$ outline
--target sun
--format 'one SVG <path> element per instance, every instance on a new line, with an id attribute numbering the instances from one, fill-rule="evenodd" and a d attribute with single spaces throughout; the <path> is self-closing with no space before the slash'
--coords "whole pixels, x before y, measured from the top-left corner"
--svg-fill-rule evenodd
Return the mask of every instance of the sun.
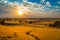
<path id="1" fill-rule="evenodd" d="M 22 10 L 18 10 L 18 14 L 21 15 L 23 15 L 23 11 Z"/>

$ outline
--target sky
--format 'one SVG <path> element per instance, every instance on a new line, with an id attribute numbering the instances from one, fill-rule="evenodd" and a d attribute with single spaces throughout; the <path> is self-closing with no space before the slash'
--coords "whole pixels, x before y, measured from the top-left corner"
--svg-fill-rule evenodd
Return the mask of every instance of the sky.
<path id="1" fill-rule="evenodd" d="M 0 18 L 60 18 L 60 0 L 0 0 Z M 20 16 L 19 13 L 22 13 Z"/>

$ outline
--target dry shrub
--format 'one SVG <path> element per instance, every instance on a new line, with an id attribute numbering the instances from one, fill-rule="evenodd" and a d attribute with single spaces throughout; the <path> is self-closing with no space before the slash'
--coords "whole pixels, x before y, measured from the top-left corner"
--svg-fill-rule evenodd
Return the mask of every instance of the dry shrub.
<path id="1" fill-rule="evenodd" d="M 52 24 L 49 24 L 49 26 L 56 27 L 60 27 L 60 21 L 56 21 Z"/>

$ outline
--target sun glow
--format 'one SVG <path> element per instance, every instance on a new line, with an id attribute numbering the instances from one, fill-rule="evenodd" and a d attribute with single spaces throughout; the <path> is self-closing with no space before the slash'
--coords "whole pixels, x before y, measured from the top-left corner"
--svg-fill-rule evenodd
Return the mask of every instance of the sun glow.
<path id="1" fill-rule="evenodd" d="M 23 11 L 21 10 L 19 10 L 18 13 L 19 15 L 23 15 Z"/>

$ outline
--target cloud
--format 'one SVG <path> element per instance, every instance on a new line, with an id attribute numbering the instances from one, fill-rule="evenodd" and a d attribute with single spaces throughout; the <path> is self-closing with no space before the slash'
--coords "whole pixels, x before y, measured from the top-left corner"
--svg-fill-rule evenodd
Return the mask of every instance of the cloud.
<path id="1" fill-rule="evenodd" d="M 45 0 L 40 0 L 42 4 L 43 2 L 44 4 Z"/>
<path id="2" fill-rule="evenodd" d="M 51 5 L 49 1 L 47 1 L 46 4 L 46 6 L 50 7 Z"/>
<path id="3" fill-rule="evenodd" d="M 60 7 L 59 6 L 53 6 L 53 8 L 49 8 L 52 7 L 51 3 L 48 1 L 45 3 L 45 5 L 42 4 L 37 4 L 38 3 L 28 2 L 28 0 L 23 0 L 24 3 L 20 4 L 16 1 L 15 2 L 10 2 L 6 0 L 5 1 L 2 0 L 2 1 L 0 1 L 0 17 L 2 15 L 5 17 L 5 16 L 9 16 L 9 17 L 12 16 L 12 17 L 18 17 L 17 15 L 15 15 L 16 14 L 16 11 L 21 10 L 24 12 L 24 14 L 26 17 L 35 17 L 36 18 L 37 17 L 38 18 L 38 17 L 50 17 L 52 15 L 52 18 L 54 16 L 55 17 L 55 15 L 54 12 L 56 12 L 56 10 L 58 10 Z M 42 2 L 45 2 L 45 0 L 42 0 Z M 19 17 L 21 17 L 20 15 Z M 53 9 L 54 8 L 54 9 Z M 5 16 L 4 16 L 5 15 Z M 10 15 L 10 16 L 9 15 Z"/>
<path id="4" fill-rule="evenodd" d="M 24 3 L 29 1 L 27 0 L 23 0 Z"/>
<path id="5" fill-rule="evenodd" d="M 6 12 L 7 13 L 13 13 L 16 9 L 16 7 L 12 6 L 10 6 L 14 4 L 9 5 L 8 2 L 6 5 L 3 1 L 3 3 L 0 3 L 0 11 L 3 11 L 1 12 L 0 12 L 1 14 Z M 14 11 L 13 12 L 13 10 L 14 10 Z"/>
<path id="6" fill-rule="evenodd" d="M 58 8 L 59 10 L 60 7 L 58 6 L 54 6 L 54 8 Z"/>
<path id="7" fill-rule="evenodd" d="M 8 3 L 8 1 L 6 0 L 4 0 L 4 3 Z"/>
<path id="8" fill-rule="evenodd" d="M 60 4 L 60 1 L 57 1 L 58 4 Z"/>
<path id="9" fill-rule="evenodd" d="M 16 2 L 8 2 L 7 6 L 8 4 L 10 6 L 18 9 L 22 7 L 22 8 L 27 7 L 28 11 L 29 10 L 40 12 L 44 12 L 48 10 L 49 10 L 51 9 L 44 6 L 52 7 L 51 6 L 51 5 L 49 1 L 46 2 L 46 5 L 39 4 L 30 2 L 27 1 L 29 0 L 23 0 L 27 2 L 20 5 L 18 2 L 14 1 Z M 41 0 L 44 2 L 46 0 Z"/>
<path id="10" fill-rule="evenodd" d="M 8 3 L 8 1 L 6 0 L 0 0 L 1 3 Z"/>

